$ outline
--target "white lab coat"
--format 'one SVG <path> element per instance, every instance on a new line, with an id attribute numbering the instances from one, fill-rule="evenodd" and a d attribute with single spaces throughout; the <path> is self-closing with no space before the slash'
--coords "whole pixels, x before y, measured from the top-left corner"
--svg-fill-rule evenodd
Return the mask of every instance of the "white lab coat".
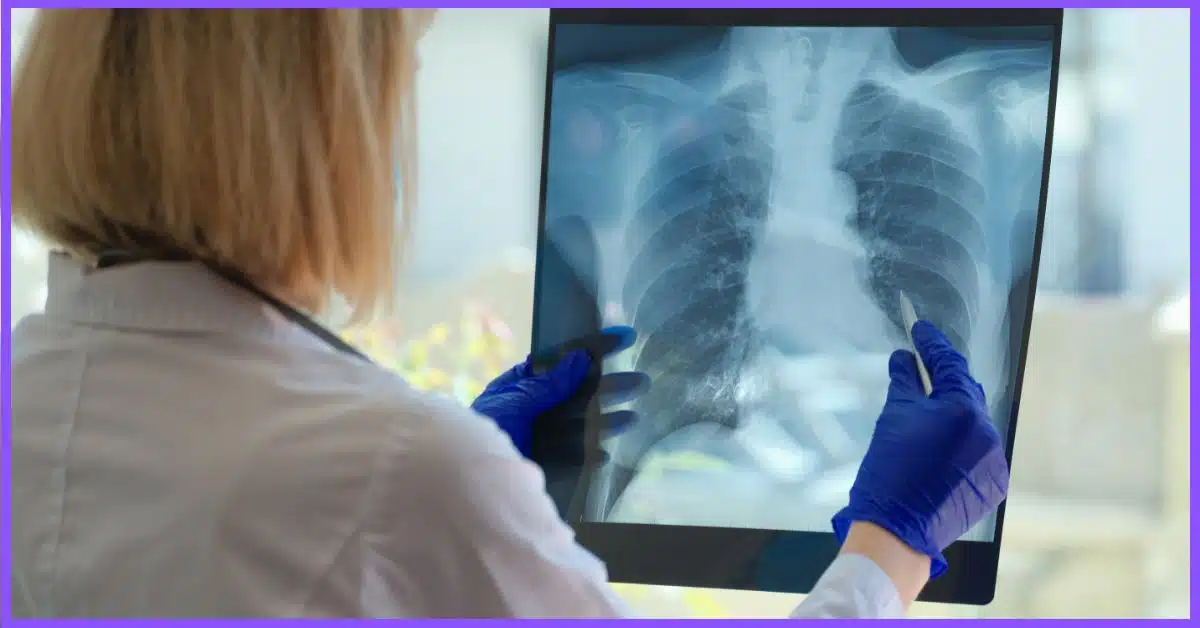
<path id="1" fill-rule="evenodd" d="M 149 263 L 92 272 L 57 254 L 52 258 L 46 312 L 23 319 L 12 334 L 13 537 L 14 615 L 49 617 L 619 617 L 630 613 L 608 585 L 604 564 L 577 544 L 545 494 L 541 470 L 524 460 L 494 423 L 449 400 L 417 392 L 392 373 L 337 353 L 254 298 L 195 264 Z M 839 558 L 796 617 L 897 616 L 901 612 L 895 589 L 880 569 L 864 557 Z"/>

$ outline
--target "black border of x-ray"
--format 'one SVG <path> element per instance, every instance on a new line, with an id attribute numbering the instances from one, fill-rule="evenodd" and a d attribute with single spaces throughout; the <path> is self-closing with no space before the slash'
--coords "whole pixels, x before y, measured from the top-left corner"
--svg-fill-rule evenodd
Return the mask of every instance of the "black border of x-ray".
<path id="1" fill-rule="evenodd" d="M 840 548 L 832 532 L 764 530 L 737 528 L 584 522 L 575 514 L 569 518 L 580 543 L 604 561 L 613 582 L 808 594 Z M 600 24 L 686 26 L 810 25 L 815 26 L 1001 26 L 1050 26 L 1053 32 L 1049 104 L 1040 191 L 1027 304 L 1006 438 L 1006 456 L 1011 464 L 1041 253 L 1057 95 L 1063 18 L 1063 9 L 724 9 L 698 10 L 638 9 L 551 9 L 546 74 L 533 316 L 533 347 L 538 347 L 542 263 L 544 258 L 549 133 L 557 26 L 561 24 Z M 992 542 L 960 541 L 945 550 L 949 571 L 926 587 L 918 600 L 969 605 L 987 605 L 994 599 L 1006 503 L 1000 504 Z M 598 431 L 590 428 L 588 438 L 594 446 Z"/>

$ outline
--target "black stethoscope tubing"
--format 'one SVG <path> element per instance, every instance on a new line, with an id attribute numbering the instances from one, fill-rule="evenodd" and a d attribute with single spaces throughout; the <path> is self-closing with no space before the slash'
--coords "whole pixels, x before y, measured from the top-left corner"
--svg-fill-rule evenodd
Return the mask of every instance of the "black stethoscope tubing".
<path id="1" fill-rule="evenodd" d="M 190 262 L 201 263 L 212 272 L 230 283 L 262 300 L 291 322 L 299 326 L 336 351 L 349 355 L 369 363 L 374 362 L 363 353 L 301 311 L 276 298 L 260 288 L 241 274 L 191 259 L 186 256 L 166 258 L 141 258 L 123 250 L 111 249 L 98 254 L 95 266 L 98 270 L 130 265 L 144 262 L 163 261 Z"/>

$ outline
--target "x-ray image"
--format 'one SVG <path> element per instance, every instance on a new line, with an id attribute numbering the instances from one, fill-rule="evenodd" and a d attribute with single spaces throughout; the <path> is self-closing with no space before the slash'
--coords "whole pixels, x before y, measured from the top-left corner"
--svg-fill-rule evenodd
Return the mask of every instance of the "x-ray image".
<path id="1" fill-rule="evenodd" d="M 631 325 L 640 333 L 636 346 L 608 362 L 605 371 L 636 370 L 651 375 L 652 388 L 630 404 L 642 420 L 606 447 L 611 460 L 587 483 L 585 521 L 828 532 L 830 516 L 843 505 L 886 394 L 888 354 L 907 345 L 896 295 L 903 290 L 921 317 L 937 324 L 968 357 L 974 374 L 985 388 L 998 429 L 1005 434 L 1012 411 L 1033 270 L 1047 132 L 1054 36 L 1051 27 L 730 27 L 561 24 L 555 39 L 548 128 L 543 243 L 569 270 L 569 280 L 542 275 L 535 334 L 543 347 L 568 337 L 574 318 L 591 309 L 602 325 Z M 988 521 L 968 538 L 991 541 L 995 524 Z"/>

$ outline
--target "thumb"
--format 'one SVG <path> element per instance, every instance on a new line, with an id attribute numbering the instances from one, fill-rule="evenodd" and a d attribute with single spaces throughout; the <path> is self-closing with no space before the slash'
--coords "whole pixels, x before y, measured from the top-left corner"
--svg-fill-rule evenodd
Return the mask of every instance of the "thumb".
<path id="1" fill-rule="evenodd" d="M 889 371 L 890 383 L 888 391 L 889 399 L 897 395 L 907 396 L 916 393 L 924 394 L 917 367 L 916 356 L 909 350 L 898 350 L 893 352 L 889 360 Z"/>
<path id="2" fill-rule="evenodd" d="M 580 387 L 588 376 L 591 364 L 591 357 L 586 350 L 577 350 L 570 353 L 544 374 L 526 380 L 528 386 L 522 386 L 533 400 L 538 413 L 543 412 L 569 399 Z"/>

